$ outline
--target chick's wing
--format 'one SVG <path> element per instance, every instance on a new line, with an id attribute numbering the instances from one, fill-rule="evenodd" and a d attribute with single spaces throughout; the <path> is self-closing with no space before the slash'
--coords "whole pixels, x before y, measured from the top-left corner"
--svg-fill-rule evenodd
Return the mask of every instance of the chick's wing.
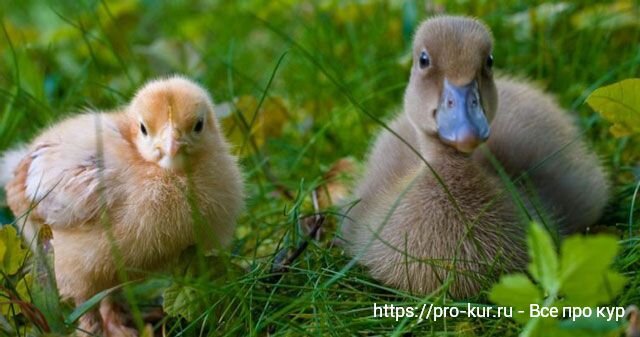
<path id="1" fill-rule="evenodd" d="M 124 149 L 125 142 L 115 122 L 105 115 L 99 114 L 87 114 L 62 122 L 46 132 L 35 140 L 28 155 L 17 168 L 14 179 L 7 187 L 8 201 L 14 212 L 21 215 L 29 211 L 31 216 L 57 229 L 89 224 L 98 216 L 102 207 L 112 205 L 118 197 L 113 186 L 118 184 L 118 168 L 121 164 L 117 157 L 117 151 Z"/>

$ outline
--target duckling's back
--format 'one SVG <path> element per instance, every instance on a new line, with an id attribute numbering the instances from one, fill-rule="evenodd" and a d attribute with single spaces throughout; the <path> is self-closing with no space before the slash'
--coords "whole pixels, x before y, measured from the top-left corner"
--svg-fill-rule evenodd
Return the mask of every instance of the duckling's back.
<path id="1" fill-rule="evenodd" d="M 595 223 L 602 214 L 609 195 L 609 187 L 604 169 L 595 153 L 588 147 L 574 121 L 568 113 L 559 107 L 552 97 L 529 84 L 511 79 L 498 79 L 496 82 L 499 96 L 498 110 L 491 126 L 491 133 L 487 145 L 506 171 L 526 195 L 532 212 L 536 203 L 541 203 L 548 212 L 548 216 L 559 222 L 561 232 L 566 233 L 583 231 Z M 475 158 L 488 167 L 494 167 L 481 149 L 474 154 Z"/>

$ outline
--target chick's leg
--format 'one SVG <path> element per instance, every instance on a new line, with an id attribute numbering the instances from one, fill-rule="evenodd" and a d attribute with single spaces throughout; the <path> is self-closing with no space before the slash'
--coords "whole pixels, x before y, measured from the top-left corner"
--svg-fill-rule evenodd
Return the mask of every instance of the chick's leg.
<path id="1" fill-rule="evenodd" d="M 91 310 L 80 317 L 77 331 L 76 336 L 80 337 L 97 336 L 102 336 L 102 320 L 100 314 L 97 310 Z"/>
<path id="2" fill-rule="evenodd" d="M 104 334 L 108 337 L 137 337 L 138 335 L 137 330 L 131 328 L 126 325 L 127 319 L 127 315 L 120 306 L 119 306 L 110 298 L 108 297 L 101 301 L 100 312 L 104 326 Z"/>

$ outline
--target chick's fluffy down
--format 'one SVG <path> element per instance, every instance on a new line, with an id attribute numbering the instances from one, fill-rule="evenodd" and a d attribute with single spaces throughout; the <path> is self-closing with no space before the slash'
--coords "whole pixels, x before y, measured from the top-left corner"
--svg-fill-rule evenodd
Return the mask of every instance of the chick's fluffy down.
<path id="1" fill-rule="evenodd" d="M 187 152 L 190 164 L 186 173 L 168 170 L 142 158 L 135 144 L 140 131 L 136 113 L 127 109 L 110 113 L 90 112 L 67 119 L 45 131 L 29 145 L 6 186 L 7 200 L 16 217 L 26 215 L 18 223 L 23 224 L 26 240 L 30 242 L 39 228 L 45 223 L 52 228 L 56 276 L 61 294 L 82 303 L 97 292 L 118 284 L 115 256 L 120 255 L 124 266 L 134 273 L 158 269 L 177 257 L 185 248 L 199 241 L 208 249 L 222 248 L 230 244 L 236 218 L 243 206 L 243 192 L 242 179 L 236 160 L 229 152 L 229 146 L 218 128 L 208 95 L 200 87 L 185 79 L 176 77 L 152 82 L 146 86 L 153 86 L 173 104 L 181 104 L 182 94 L 196 90 L 195 97 L 202 97 L 203 103 L 208 109 L 207 128 L 200 138 L 201 150 Z M 157 118 L 180 118 L 180 116 L 157 114 Z M 145 94 L 144 88 L 138 95 Z"/>

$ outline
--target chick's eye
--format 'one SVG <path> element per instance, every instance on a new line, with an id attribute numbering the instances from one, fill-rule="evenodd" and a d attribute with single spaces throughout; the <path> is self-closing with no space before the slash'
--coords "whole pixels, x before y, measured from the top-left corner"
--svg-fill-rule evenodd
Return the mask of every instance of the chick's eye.
<path id="1" fill-rule="evenodd" d="M 201 119 L 199 119 L 195 125 L 194 127 L 194 131 L 198 133 L 200 133 L 203 129 L 204 125 L 204 121 Z"/>
<path id="2" fill-rule="evenodd" d="M 144 124 L 141 121 L 140 126 L 140 130 L 144 136 L 147 136 L 148 133 L 146 128 Z"/>
<path id="3" fill-rule="evenodd" d="M 430 59 L 428 54 L 426 51 L 422 51 L 419 58 L 419 64 L 421 69 L 423 69 L 429 66 L 430 66 Z"/>
<path id="4" fill-rule="evenodd" d="M 492 68 L 494 61 L 493 57 L 494 56 L 490 55 L 487 57 L 486 64 L 488 68 Z"/>

